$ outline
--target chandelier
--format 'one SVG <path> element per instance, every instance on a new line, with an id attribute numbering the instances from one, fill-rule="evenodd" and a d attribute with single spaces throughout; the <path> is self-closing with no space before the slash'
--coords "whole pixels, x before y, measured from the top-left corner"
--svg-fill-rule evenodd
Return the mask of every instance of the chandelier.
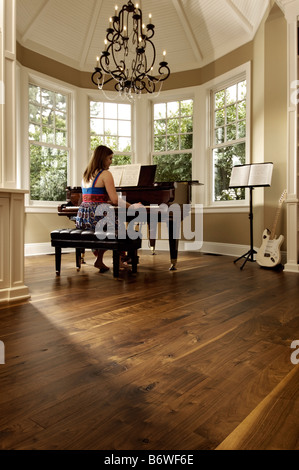
<path id="1" fill-rule="evenodd" d="M 151 22 L 152 17 L 149 13 L 149 20 L 147 25 L 143 24 L 142 12 L 138 4 L 134 5 L 131 0 L 121 8 L 118 15 L 118 7 L 115 5 L 115 12 L 114 16 L 110 18 L 110 22 L 104 43 L 105 45 L 100 57 L 97 57 L 97 64 L 91 78 L 93 83 L 102 91 L 103 86 L 112 80 L 116 82 L 114 87 L 120 94 L 131 98 L 144 92 L 154 93 L 156 89 L 156 85 L 160 83 L 160 90 L 163 82 L 169 77 L 170 71 L 168 64 L 165 60 L 166 51 L 163 52 L 163 58 L 159 65 L 158 74 L 154 76 L 153 69 L 156 58 L 156 52 L 155 47 L 152 41 L 155 26 Z"/>

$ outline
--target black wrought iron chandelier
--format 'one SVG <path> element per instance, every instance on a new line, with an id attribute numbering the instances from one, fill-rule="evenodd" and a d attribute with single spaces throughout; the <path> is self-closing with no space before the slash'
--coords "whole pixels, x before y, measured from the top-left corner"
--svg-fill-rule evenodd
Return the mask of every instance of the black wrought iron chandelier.
<path id="1" fill-rule="evenodd" d="M 104 43 L 105 47 L 100 57 L 97 58 L 97 65 L 92 76 L 92 81 L 99 89 L 103 89 L 103 86 L 112 80 L 116 82 L 114 86 L 115 90 L 124 95 L 132 98 L 137 94 L 144 92 L 153 93 L 156 91 L 156 85 L 160 84 L 169 77 L 170 71 L 168 64 L 165 60 L 166 51 L 163 52 L 163 59 L 159 64 L 158 75 L 153 75 L 153 70 L 156 58 L 156 51 L 152 39 L 154 35 L 154 26 L 151 21 L 151 14 L 149 14 L 149 20 L 147 25 L 143 24 L 142 12 L 138 4 L 134 5 L 131 0 L 121 8 L 118 15 L 118 7 L 115 5 L 115 12 L 114 16 L 110 18 L 110 23 Z"/>

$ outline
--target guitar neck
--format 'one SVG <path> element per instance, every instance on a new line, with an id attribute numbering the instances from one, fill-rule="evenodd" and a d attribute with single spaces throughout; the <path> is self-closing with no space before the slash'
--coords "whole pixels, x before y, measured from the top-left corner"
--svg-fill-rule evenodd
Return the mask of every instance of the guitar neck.
<path id="1" fill-rule="evenodd" d="M 277 225 L 278 219 L 281 211 L 281 207 L 282 205 L 281 203 L 277 209 L 276 208 L 276 213 L 273 224 L 271 230 L 271 234 L 269 239 L 272 240 L 275 238 L 276 227 Z"/>

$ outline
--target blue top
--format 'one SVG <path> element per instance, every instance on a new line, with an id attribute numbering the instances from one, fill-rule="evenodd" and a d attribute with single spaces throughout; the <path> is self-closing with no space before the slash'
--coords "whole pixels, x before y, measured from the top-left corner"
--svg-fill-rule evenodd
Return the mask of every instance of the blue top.
<path id="1" fill-rule="evenodd" d="M 91 195 L 96 194 L 107 194 L 106 188 L 104 187 L 100 188 L 95 186 L 97 180 L 100 175 L 104 170 L 100 170 L 95 178 L 93 182 L 92 187 L 86 188 L 83 187 L 82 190 L 82 195 L 87 194 Z"/>
<path id="2" fill-rule="evenodd" d="M 99 171 L 93 182 L 92 187 L 88 188 L 86 188 L 82 187 L 82 201 L 88 203 L 106 203 L 108 200 L 108 195 L 105 187 L 99 188 L 100 187 L 95 187 L 96 182 L 103 170 Z"/>

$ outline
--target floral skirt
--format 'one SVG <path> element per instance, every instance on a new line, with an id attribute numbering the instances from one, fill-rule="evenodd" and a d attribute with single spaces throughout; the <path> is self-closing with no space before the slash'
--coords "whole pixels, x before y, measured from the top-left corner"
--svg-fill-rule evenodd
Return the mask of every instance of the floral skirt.
<path id="1" fill-rule="evenodd" d="M 110 210 L 105 211 L 105 205 L 108 207 L 105 203 L 104 207 L 97 209 L 101 204 L 94 202 L 82 202 L 77 213 L 76 220 L 76 227 L 80 229 L 87 229 L 95 231 L 98 222 L 105 219 L 106 230 L 113 230 L 117 229 L 117 219 L 115 215 L 115 211 L 110 209 Z"/>

